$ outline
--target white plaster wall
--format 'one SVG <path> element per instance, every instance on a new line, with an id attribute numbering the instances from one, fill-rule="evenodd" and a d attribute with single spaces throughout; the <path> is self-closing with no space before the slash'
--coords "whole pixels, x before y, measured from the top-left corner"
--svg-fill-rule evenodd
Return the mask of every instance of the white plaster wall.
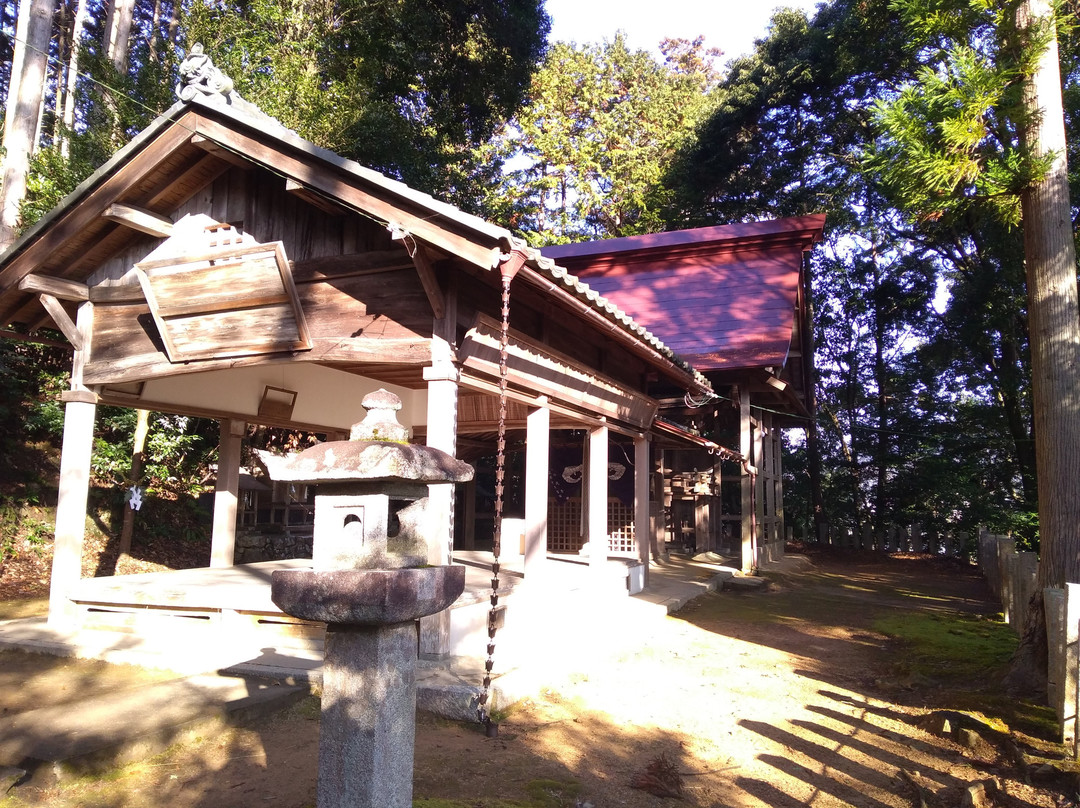
<path id="1" fill-rule="evenodd" d="M 427 390 L 416 391 L 312 363 L 282 363 L 182 375 L 150 380 L 145 383 L 141 397 L 148 401 L 167 402 L 178 406 L 232 413 L 238 416 L 247 416 L 256 423 L 258 408 L 265 386 L 273 386 L 298 392 L 292 418 L 298 422 L 346 430 L 365 415 L 360 401 L 368 393 L 383 387 L 401 397 L 403 406 L 398 418 L 402 424 L 412 427 L 426 425 Z"/>

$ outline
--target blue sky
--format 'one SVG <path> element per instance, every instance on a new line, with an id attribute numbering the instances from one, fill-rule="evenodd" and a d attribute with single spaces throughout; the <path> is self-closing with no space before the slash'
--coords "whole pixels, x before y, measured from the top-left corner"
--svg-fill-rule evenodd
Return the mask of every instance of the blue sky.
<path id="1" fill-rule="evenodd" d="M 612 39 L 619 29 L 626 34 L 630 46 L 636 49 L 655 50 L 661 39 L 678 37 L 691 39 L 700 34 L 705 36 L 705 45 L 724 50 L 723 62 L 752 50 L 754 39 L 764 36 L 769 21 L 775 8 L 781 6 L 802 8 L 812 17 L 819 0 L 790 0 L 783 2 L 763 0 L 547 0 L 546 6 L 552 19 L 552 41 L 573 41 L 579 44 L 599 42 Z"/>

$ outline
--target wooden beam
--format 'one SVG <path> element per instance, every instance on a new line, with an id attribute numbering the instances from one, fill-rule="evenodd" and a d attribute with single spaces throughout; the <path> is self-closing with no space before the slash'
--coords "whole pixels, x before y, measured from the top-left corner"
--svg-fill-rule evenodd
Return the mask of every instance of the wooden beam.
<path id="1" fill-rule="evenodd" d="M 126 226 L 143 233 L 160 238 L 168 238 L 173 233 L 173 222 L 168 218 L 139 207 L 115 203 L 110 205 L 102 214 L 104 218 Z"/>
<path id="2" fill-rule="evenodd" d="M 18 287 L 21 291 L 49 294 L 55 298 L 75 302 L 86 302 L 89 298 L 89 291 L 86 284 L 60 278 L 35 274 L 29 274 L 20 280 Z"/>
<path id="3" fill-rule="evenodd" d="M 420 243 L 416 243 L 414 248 L 412 257 L 420 279 L 436 319 L 443 319 L 445 315 L 445 299 L 438 282 L 430 256 L 425 246 Z"/>
<path id="4" fill-rule="evenodd" d="M 247 170 L 255 169 L 255 164 L 237 153 L 204 136 L 197 134 L 192 136 L 190 142 L 207 153 L 227 162 L 234 166 Z"/>
<path id="5" fill-rule="evenodd" d="M 344 216 L 347 210 L 318 192 L 291 178 L 286 178 L 286 192 L 293 195 L 330 216 Z"/>
<path id="6" fill-rule="evenodd" d="M 84 344 L 81 334 L 57 298 L 51 295 L 43 293 L 40 296 L 40 301 L 53 320 L 74 348 L 79 351 L 83 350 Z"/>
<path id="7" fill-rule="evenodd" d="M 347 254 L 292 261 L 294 282 L 298 284 L 319 282 L 327 280 L 337 280 L 373 274 L 411 269 L 415 266 L 404 249 L 395 249 Z"/>

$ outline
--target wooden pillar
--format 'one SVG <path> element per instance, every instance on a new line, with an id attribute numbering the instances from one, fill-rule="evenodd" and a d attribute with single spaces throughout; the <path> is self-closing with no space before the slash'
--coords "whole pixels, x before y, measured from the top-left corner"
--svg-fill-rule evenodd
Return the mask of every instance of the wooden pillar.
<path id="1" fill-rule="evenodd" d="M 775 538 L 775 520 L 776 506 L 775 497 L 774 436 L 772 425 L 772 417 L 770 413 L 761 413 L 760 417 L 761 425 L 759 436 L 761 450 L 760 455 L 763 468 L 761 477 L 762 483 L 762 507 L 763 517 L 762 522 L 764 542 L 769 543 L 773 542 Z"/>
<path id="2" fill-rule="evenodd" d="M 588 438 L 588 496 L 587 537 L 590 549 L 590 563 L 594 571 L 602 574 L 606 567 L 608 552 L 608 450 L 609 430 L 605 424 L 590 430 Z"/>
<path id="3" fill-rule="evenodd" d="M 752 511 L 753 507 L 752 480 L 745 463 L 741 475 L 741 568 L 744 573 L 751 573 L 755 567 Z M 748 386 L 743 384 L 738 387 L 738 398 L 740 410 L 740 452 L 745 459 L 746 464 L 753 464 L 751 435 L 750 398 Z"/>
<path id="4" fill-rule="evenodd" d="M 765 461 L 765 443 L 760 419 L 751 418 L 752 440 L 754 464 L 757 468 L 757 473 L 755 481 L 754 498 L 755 527 L 753 532 L 754 554 L 754 567 L 757 567 L 763 544 L 767 539 L 768 524 L 766 510 L 765 481 L 767 477 L 767 470 L 763 465 Z"/>
<path id="5" fill-rule="evenodd" d="M 224 419 L 220 423 L 219 454 L 215 489 L 210 568 L 233 567 L 234 559 L 242 439 L 246 429 L 246 423 L 240 420 Z"/>
<path id="6" fill-rule="evenodd" d="M 653 472 L 653 494 L 656 511 L 653 526 L 654 536 L 653 553 L 655 559 L 662 560 L 667 560 L 666 524 L 669 504 L 665 493 L 666 483 L 664 467 L 664 452 L 661 448 L 656 454 L 656 467 Z"/>
<path id="7" fill-rule="evenodd" d="M 75 606 L 69 599 L 71 590 L 81 578 L 81 566 L 87 507 L 96 406 L 96 396 L 88 391 L 71 391 L 64 394 L 65 412 L 58 500 L 56 514 L 54 553 L 50 583 L 49 625 L 60 628 L 75 627 Z"/>
<path id="8" fill-rule="evenodd" d="M 786 538 L 787 531 L 784 514 L 783 471 L 783 460 L 781 435 L 777 432 L 773 445 L 774 454 L 773 460 L 775 495 L 775 516 L 777 528 L 777 539 Z"/>
<path id="9" fill-rule="evenodd" d="M 527 419 L 525 487 L 525 551 L 524 558 L 525 580 L 531 586 L 544 583 L 547 560 L 548 536 L 547 518 L 549 491 L 550 412 L 545 406 L 530 410 Z"/>
<path id="10" fill-rule="evenodd" d="M 71 389 L 60 397 L 65 403 L 65 414 L 57 508 L 54 535 L 54 554 L 50 581 L 49 625 L 63 629 L 77 627 L 76 607 L 70 599 L 71 591 L 81 578 L 82 557 L 87 509 L 97 394 L 83 385 L 83 371 L 89 356 L 93 319 L 93 303 L 84 303 L 79 306 L 76 325 L 62 315 L 59 324 L 65 332 L 71 331 L 75 346 L 71 376 Z"/>
<path id="11" fill-rule="evenodd" d="M 476 514 L 476 495 L 477 491 L 475 478 L 465 483 L 461 494 L 463 501 L 463 523 L 461 527 L 461 539 L 460 548 L 464 550 L 475 550 Z"/>
<path id="12" fill-rule="evenodd" d="M 432 343 L 432 366 L 424 368 L 424 378 L 427 383 L 426 445 L 456 455 L 457 441 L 458 385 L 460 374 L 453 361 L 456 320 L 455 296 L 451 294 L 445 298 L 443 317 L 434 319 Z M 454 485 L 434 485 L 428 487 L 427 518 L 431 538 L 428 543 L 428 563 L 436 566 L 449 564 L 452 556 L 454 529 Z M 419 653 L 444 657 L 450 653 L 450 634 L 451 612 L 447 610 L 420 619 Z"/>
<path id="13" fill-rule="evenodd" d="M 644 586 L 649 585 L 650 504 L 650 442 L 647 436 L 642 435 L 635 438 L 634 445 L 634 511 L 635 539 L 638 559 L 644 566 Z"/>

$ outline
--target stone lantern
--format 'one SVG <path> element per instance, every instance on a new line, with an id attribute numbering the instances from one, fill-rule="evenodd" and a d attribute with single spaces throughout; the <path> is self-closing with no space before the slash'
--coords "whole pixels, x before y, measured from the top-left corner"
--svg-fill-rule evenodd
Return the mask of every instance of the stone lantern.
<path id="1" fill-rule="evenodd" d="M 349 440 L 323 443 L 292 456 L 280 471 L 281 480 L 316 485 L 312 570 L 278 570 L 272 575 L 272 600 L 282 611 L 297 618 L 326 622 L 317 808 L 410 808 L 412 801 L 417 645 L 416 620 L 447 608 L 464 590 L 464 566 L 427 566 L 428 540 L 440 527 L 430 523 L 427 505 L 428 485 L 464 482 L 473 478 L 472 467 L 437 449 L 409 444 L 407 429 L 396 421 L 401 399 L 383 389 L 364 397 L 365 420 L 354 426 Z"/>

